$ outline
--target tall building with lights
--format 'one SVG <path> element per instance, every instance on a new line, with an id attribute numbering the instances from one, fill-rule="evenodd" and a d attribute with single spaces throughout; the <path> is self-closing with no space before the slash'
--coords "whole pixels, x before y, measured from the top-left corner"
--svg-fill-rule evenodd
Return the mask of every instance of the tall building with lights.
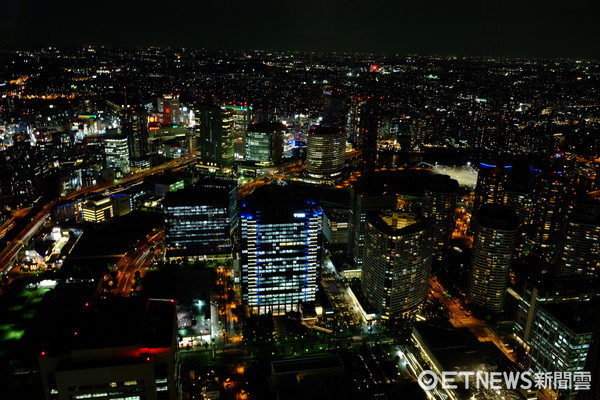
<path id="1" fill-rule="evenodd" d="M 202 105 L 196 110 L 196 115 L 199 120 L 199 126 L 197 134 L 197 157 L 200 164 L 206 166 L 220 168 L 232 166 L 234 159 L 233 149 L 235 136 L 234 135 L 234 123 L 232 117 L 229 112 L 221 110 L 221 107 L 210 105 Z"/>
<path id="2" fill-rule="evenodd" d="M 366 228 L 366 220 L 367 212 L 372 211 L 378 211 L 397 208 L 398 198 L 396 193 L 371 192 L 360 186 L 352 188 L 350 196 L 350 211 L 348 227 L 348 251 L 358 269 L 362 268 L 364 255 Z"/>
<path id="3" fill-rule="evenodd" d="M 445 259 L 446 254 L 454 227 L 454 216 L 456 208 L 456 197 L 458 186 L 458 182 L 446 175 L 435 175 L 425 190 L 425 195 L 423 207 L 423 215 L 426 217 L 434 218 L 436 222 L 434 232 L 434 248 L 433 253 L 436 260 L 441 261 Z"/>
<path id="4" fill-rule="evenodd" d="M 106 168 L 114 170 L 117 175 L 127 175 L 130 171 L 130 164 L 128 138 L 123 135 L 110 135 L 106 134 L 103 139 L 103 143 Z"/>
<path id="5" fill-rule="evenodd" d="M 600 273 L 600 208 L 598 203 L 594 204 L 588 204 L 576 203 L 573 210 L 563 223 L 562 234 L 562 238 L 557 253 L 558 253 L 557 262 L 559 270 L 559 274 L 563 276 L 574 275 L 582 275 L 590 277 L 598 277 Z"/>
<path id="6" fill-rule="evenodd" d="M 562 168 L 558 167 L 550 167 L 542 169 L 532 168 L 532 171 L 535 175 L 534 189 L 528 236 L 528 241 L 539 249 L 540 253 L 549 259 L 554 253 L 554 248 L 558 242 L 561 225 L 563 219 L 566 214 L 569 196 L 568 181 Z"/>
<path id="7" fill-rule="evenodd" d="M 245 137 L 245 160 L 264 165 L 275 165 L 281 162 L 283 150 L 283 135 L 286 127 L 279 123 L 254 123 L 248 127 Z"/>
<path id="8" fill-rule="evenodd" d="M 238 222 L 237 211 L 237 185 L 235 181 L 215 178 L 205 178 L 196 183 L 193 188 L 180 190 L 166 193 L 163 203 L 166 230 L 165 237 L 166 242 L 167 258 L 219 258 L 231 256 L 232 242 Z"/>
<path id="9" fill-rule="evenodd" d="M 509 182 L 506 187 L 504 198 L 504 205 L 515 212 L 519 220 L 519 234 L 517 246 L 517 255 L 521 255 L 524 245 L 526 242 L 530 221 L 531 210 L 533 201 L 532 192 L 528 189 L 528 185 L 525 183 L 520 184 L 512 182 Z"/>
<path id="10" fill-rule="evenodd" d="M 346 140 L 344 131 L 338 128 L 322 127 L 317 127 L 309 131 L 307 138 L 307 146 L 306 169 L 309 176 L 319 178 L 329 178 L 341 175 L 345 162 L 345 146 Z"/>
<path id="11" fill-rule="evenodd" d="M 148 119 L 148 113 L 141 107 L 129 107 L 123 109 L 120 114 L 121 126 L 121 132 L 127 139 L 130 160 L 137 160 L 146 157 L 149 153 L 149 142 Z"/>
<path id="12" fill-rule="evenodd" d="M 110 197 L 106 197 L 99 195 L 85 201 L 82 206 L 82 213 L 84 221 L 94 223 L 101 223 L 106 222 L 112 219 L 115 215 L 112 202 Z"/>
<path id="13" fill-rule="evenodd" d="M 504 204 L 504 197 L 508 176 L 508 171 L 513 167 L 509 166 L 494 165 L 482 163 L 479 166 L 473 205 L 473 214 L 475 215 L 478 209 L 485 204 Z"/>
<path id="14" fill-rule="evenodd" d="M 380 213 L 378 212 L 368 213 L 367 220 L 367 232 L 365 240 L 365 252 L 361 282 L 362 289 L 371 304 L 382 319 L 388 319 L 394 317 L 409 318 L 413 316 L 427 296 L 429 280 L 431 271 L 433 250 L 433 242 L 435 219 L 422 217 L 415 214 L 394 211 Z"/>
<path id="15" fill-rule="evenodd" d="M 321 258 L 322 210 L 313 203 L 291 195 L 284 187 L 268 186 L 256 190 L 252 195 L 242 200 L 240 209 L 241 247 L 242 253 L 241 260 L 243 303 L 248 306 L 252 313 L 262 314 L 267 313 L 280 314 L 290 311 L 298 311 L 301 303 L 315 301 L 318 288 Z"/>
<path id="16" fill-rule="evenodd" d="M 518 218 L 515 212 L 501 205 L 493 204 L 485 204 L 477 212 L 477 229 L 474 240 L 472 253 L 470 277 L 467 296 L 470 303 L 477 308 L 497 314 L 503 310 L 506 293 L 509 281 L 510 267 L 512 262 L 518 235 Z"/>
<path id="17" fill-rule="evenodd" d="M 179 95 L 163 95 L 162 97 L 158 98 L 157 103 L 158 112 L 162 114 L 162 124 L 167 125 L 179 125 L 182 121 L 181 105 L 179 99 Z"/>

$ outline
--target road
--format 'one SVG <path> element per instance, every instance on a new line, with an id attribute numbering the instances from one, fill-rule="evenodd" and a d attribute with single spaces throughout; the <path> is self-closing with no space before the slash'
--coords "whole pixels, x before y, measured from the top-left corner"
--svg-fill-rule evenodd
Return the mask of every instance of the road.
<path id="1" fill-rule="evenodd" d="M 516 362 L 516 354 L 506 347 L 500 338 L 491 331 L 483 321 L 474 317 L 458 299 L 454 297 L 445 296 L 446 290 L 440 282 L 433 276 L 430 281 L 430 286 L 434 297 L 440 301 L 449 310 L 449 317 L 450 321 L 454 327 L 467 327 L 481 342 L 492 341 L 511 361 Z"/>
<path id="2" fill-rule="evenodd" d="M 164 231 L 160 231 L 146 237 L 145 243 L 140 245 L 133 252 L 128 252 L 115 264 L 118 272 L 118 281 L 116 286 L 113 290 L 114 295 L 126 297 L 131 294 L 135 283 L 136 272 L 139 272 L 140 278 L 144 275 L 150 265 L 155 252 L 154 251 L 158 243 L 164 240 Z"/>
<path id="3" fill-rule="evenodd" d="M 181 167 L 190 162 L 195 161 L 195 154 L 192 154 L 179 158 L 149 169 L 143 172 L 128 176 L 120 180 L 112 182 L 107 182 L 88 187 L 78 190 L 49 203 L 40 210 L 36 215 L 32 217 L 30 223 L 4 248 L 0 254 L 0 274 L 2 274 L 10 272 L 10 267 L 16 256 L 22 248 L 24 244 L 28 242 L 50 216 L 52 209 L 60 202 L 72 200 L 94 193 L 102 193 L 107 190 L 139 181 L 148 176 L 155 174 L 161 174 Z"/>

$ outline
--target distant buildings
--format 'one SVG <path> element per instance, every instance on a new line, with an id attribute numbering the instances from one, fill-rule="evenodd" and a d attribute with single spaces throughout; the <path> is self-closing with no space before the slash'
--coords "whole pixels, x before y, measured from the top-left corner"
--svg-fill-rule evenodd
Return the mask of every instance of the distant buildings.
<path id="1" fill-rule="evenodd" d="M 359 138 L 360 148 L 362 151 L 360 162 L 360 166 L 365 170 L 371 170 L 375 168 L 377 161 L 377 144 L 379 128 L 379 120 L 380 116 L 379 99 L 375 96 L 370 96 L 360 105 L 359 128 Z"/>
<path id="2" fill-rule="evenodd" d="M 503 310 L 506 293 L 508 286 L 510 269 L 517 241 L 518 229 L 518 219 L 514 211 L 498 204 L 488 204 L 481 207 L 477 213 L 477 225 L 472 252 L 471 267 L 467 296 L 470 303 L 477 308 L 497 314 Z"/>
<path id="3" fill-rule="evenodd" d="M 456 208 L 456 194 L 458 187 L 458 182 L 446 175 L 435 175 L 425 190 L 423 209 L 423 216 L 434 218 L 436 221 L 434 232 L 434 258 L 439 261 L 445 260 L 445 258 L 454 227 L 454 216 Z"/>
<path id="4" fill-rule="evenodd" d="M 283 150 L 283 134 L 285 129 L 283 125 L 278 123 L 255 123 L 248 127 L 245 138 L 245 160 L 263 165 L 275 165 L 281 162 Z"/>
<path id="5" fill-rule="evenodd" d="M 344 168 L 345 160 L 345 149 L 346 139 L 344 131 L 339 128 L 317 127 L 309 131 L 307 138 L 307 147 L 306 170 L 309 176 L 319 178 L 329 178 L 339 176 Z"/>
<path id="6" fill-rule="evenodd" d="M 167 258 L 200 258 L 231 257 L 232 240 L 237 224 L 237 186 L 235 181 L 213 178 L 207 178 L 197 182 L 193 188 L 166 193 L 163 203 L 166 231 L 165 235 L 166 239 Z"/>
<path id="7" fill-rule="evenodd" d="M 378 314 L 384 319 L 395 317 L 409 319 L 415 314 L 427 295 L 432 263 L 434 226 L 435 222 L 434 218 L 424 218 L 414 214 L 391 211 L 382 213 L 373 212 L 367 214 L 367 225 L 365 243 L 365 250 L 362 277 L 362 289 L 365 295 Z"/>
<path id="8" fill-rule="evenodd" d="M 321 258 L 322 212 L 318 206 L 290 194 L 284 187 L 268 186 L 257 190 L 252 196 L 243 200 L 240 210 L 241 238 L 241 261 L 243 302 L 250 308 L 251 312 L 260 314 L 269 313 L 279 314 L 294 310 L 298 311 L 301 303 L 315 301 L 318 288 Z"/>
<path id="9" fill-rule="evenodd" d="M 153 299 L 129 298 L 116 300 L 96 305 L 88 305 L 75 332 L 69 332 L 69 337 L 61 337 L 51 342 L 40 354 L 39 361 L 45 396 L 46 400 L 67 400 L 92 398 L 164 400 L 173 400 L 181 398 L 177 337 L 176 309 L 174 301 Z"/>

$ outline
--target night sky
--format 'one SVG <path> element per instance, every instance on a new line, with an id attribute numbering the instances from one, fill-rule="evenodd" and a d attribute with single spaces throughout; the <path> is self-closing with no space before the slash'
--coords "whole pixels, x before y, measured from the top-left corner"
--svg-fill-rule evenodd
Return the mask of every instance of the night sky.
<path id="1" fill-rule="evenodd" d="M 474 55 L 487 56 L 600 58 L 600 0 L 423 0 L 419 1 L 393 0 L 244 0 L 216 1 L 164 0 L 159 7 L 145 1 L 117 0 L 76 1 L 72 0 L 0 0 L 0 45 L 72 45 L 99 44 L 119 46 L 144 46 L 148 45 L 234 49 L 304 50 L 325 51 L 348 51 L 432 55 Z"/>

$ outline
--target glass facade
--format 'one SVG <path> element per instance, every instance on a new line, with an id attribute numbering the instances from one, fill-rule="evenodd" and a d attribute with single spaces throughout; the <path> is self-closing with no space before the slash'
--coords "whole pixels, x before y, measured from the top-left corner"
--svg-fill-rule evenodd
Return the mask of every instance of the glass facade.
<path id="1" fill-rule="evenodd" d="M 242 248 L 242 268 L 243 300 L 254 313 L 282 313 L 292 310 L 297 310 L 300 303 L 315 301 L 318 288 L 318 277 L 320 269 L 320 261 L 322 222 L 322 211 L 316 207 L 292 208 L 285 213 L 282 209 L 275 211 L 261 208 L 257 209 L 243 208 L 240 216 Z"/>
<path id="2" fill-rule="evenodd" d="M 344 132 L 340 129 L 321 127 L 311 130 L 307 136 L 307 150 L 306 169 L 309 176 L 319 178 L 340 176 L 345 164 L 345 146 L 346 140 Z"/>

